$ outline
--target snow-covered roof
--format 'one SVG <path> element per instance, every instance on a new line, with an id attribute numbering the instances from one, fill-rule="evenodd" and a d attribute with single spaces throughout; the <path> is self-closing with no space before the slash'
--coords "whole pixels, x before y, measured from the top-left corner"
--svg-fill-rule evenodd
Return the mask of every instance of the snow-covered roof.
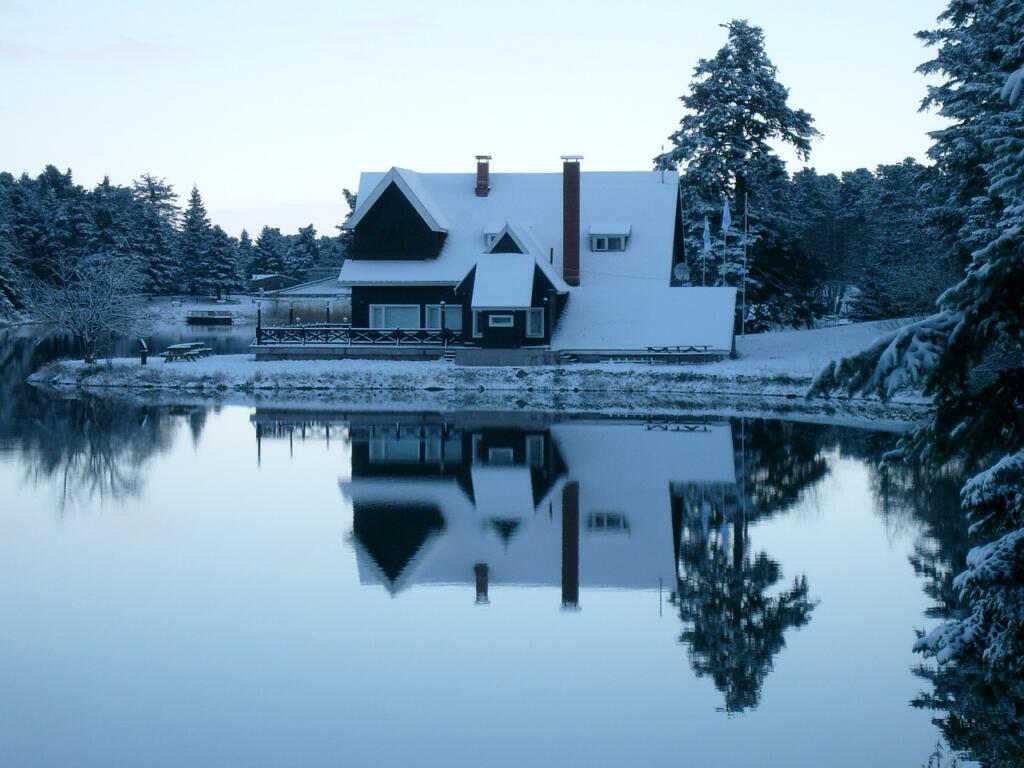
<path id="1" fill-rule="evenodd" d="M 592 236 L 619 236 L 626 237 L 630 235 L 632 225 L 628 222 L 620 221 L 611 222 L 607 221 L 595 221 L 590 224 L 588 233 Z"/>
<path id="2" fill-rule="evenodd" d="M 492 466 L 480 464 L 473 464 L 471 473 L 474 501 L 477 514 L 483 517 L 525 517 L 531 515 L 534 510 L 533 489 L 530 468 L 525 466 Z"/>
<path id="3" fill-rule="evenodd" d="M 371 189 L 364 191 L 362 181 L 357 199 L 357 207 L 345 224 L 345 228 L 352 228 L 356 226 L 388 187 L 393 183 L 399 188 L 431 229 L 436 232 L 447 232 L 449 228 L 447 220 L 428 190 L 421 182 L 421 175 L 409 170 L 394 167 L 380 178 Z"/>
<path id="4" fill-rule="evenodd" d="M 526 308 L 531 305 L 533 282 L 536 260 L 531 254 L 504 254 L 490 254 L 480 257 L 477 262 L 471 305 L 473 309 L 507 309 Z"/>
<path id="5" fill-rule="evenodd" d="M 279 297 L 318 298 L 325 298 L 351 294 L 350 288 L 339 285 L 336 276 L 309 282 L 276 291 L 272 294 Z"/>
<path id="6" fill-rule="evenodd" d="M 464 278 L 486 247 L 485 234 L 496 234 L 509 222 L 540 264 L 548 264 L 545 273 L 562 274 L 562 173 L 491 173 L 491 190 L 485 198 L 475 196 L 475 173 L 418 173 L 401 168 L 385 172 L 362 173 L 358 192 L 359 206 L 345 226 L 353 228 L 393 179 L 435 231 L 448 232 L 437 258 L 420 261 L 347 259 L 341 270 L 340 281 L 345 285 L 390 284 L 455 285 Z M 668 286 L 670 278 L 678 175 L 674 172 L 600 172 L 581 172 L 580 263 L 582 287 L 619 286 L 628 283 Z M 588 244 L 591 226 L 610 222 L 629 226 L 629 244 L 623 252 L 592 252 Z"/>
<path id="7" fill-rule="evenodd" d="M 657 285 L 624 285 L 617 287 L 598 286 L 592 290 L 573 290 L 553 335 L 551 345 L 553 349 L 571 350 L 632 351 L 645 350 L 649 347 L 704 346 L 719 352 L 732 350 L 736 288 L 665 287 Z"/>

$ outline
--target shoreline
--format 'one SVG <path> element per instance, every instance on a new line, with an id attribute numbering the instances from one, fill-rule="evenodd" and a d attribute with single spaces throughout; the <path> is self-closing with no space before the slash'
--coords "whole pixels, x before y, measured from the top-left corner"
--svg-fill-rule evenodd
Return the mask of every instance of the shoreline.
<path id="1" fill-rule="evenodd" d="M 106 396 L 128 395 L 162 399 L 172 396 L 200 396 L 218 400 L 266 401 L 272 405 L 288 399 L 335 408 L 365 405 L 396 410 L 467 408 L 522 410 L 594 411 L 623 413 L 680 412 L 711 409 L 725 413 L 770 413 L 861 422 L 913 423 L 926 417 L 930 402 L 914 395 L 883 402 L 875 398 L 805 398 L 812 376 L 806 373 L 754 372 L 738 371 L 726 364 L 689 365 L 579 364 L 568 366 L 504 367 L 467 367 L 446 362 L 342 360 L 278 361 L 256 362 L 251 354 L 208 357 L 192 363 L 165 363 L 158 358 L 143 367 L 137 359 L 121 358 L 87 367 L 80 361 L 55 361 L 28 377 L 28 383 L 60 391 Z"/>

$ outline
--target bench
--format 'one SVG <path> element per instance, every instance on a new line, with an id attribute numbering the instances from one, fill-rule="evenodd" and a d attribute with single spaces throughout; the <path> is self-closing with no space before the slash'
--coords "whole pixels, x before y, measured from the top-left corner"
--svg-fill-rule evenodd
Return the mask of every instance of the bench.
<path id="1" fill-rule="evenodd" d="M 205 345 L 202 341 L 172 345 L 166 348 L 162 354 L 164 362 L 187 361 L 193 361 L 213 354 L 213 350 Z"/>

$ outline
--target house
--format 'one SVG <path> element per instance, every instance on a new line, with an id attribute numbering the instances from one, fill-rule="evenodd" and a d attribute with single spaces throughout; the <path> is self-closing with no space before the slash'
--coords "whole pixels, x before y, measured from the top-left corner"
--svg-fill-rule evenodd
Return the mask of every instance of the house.
<path id="1" fill-rule="evenodd" d="M 457 348 L 457 355 L 480 357 L 481 351 L 517 350 L 519 354 L 491 356 L 492 361 L 556 362 L 570 354 L 581 359 L 654 352 L 711 356 L 729 355 L 732 349 L 736 289 L 680 287 L 673 278 L 674 267 L 684 261 L 677 172 L 582 172 L 580 156 L 563 156 L 561 173 L 491 173 L 491 157 L 478 155 L 475 173 L 421 173 L 398 167 L 361 176 L 356 207 L 344 226 L 352 235 L 337 285 L 351 291 L 351 336 L 337 335 L 337 342 L 372 344 L 378 337 L 398 354 L 404 341 L 423 349 L 432 345 Z M 285 338 L 270 332 L 257 336 L 257 356 Z"/>
<path id="2" fill-rule="evenodd" d="M 708 498 L 736 484 L 732 430 L 728 421 L 693 423 L 679 429 L 650 429 L 647 424 L 609 421 L 510 422 L 477 417 L 462 423 L 421 415 L 386 420 L 369 414 L 349 424 L 353 475 L 340 486 L 353 511 L 352 544 L 356 552 L 360 583 L 382 586 L 394 595 L 416 586 L 465 584 L 475 589 L 477 602 L 486 602 L 492 585 L 561 587 L 562 607 L 578 607 L 580 588 L 656 589 L 674 584 L 684 500 L 693 488 L 706 490 Z"/>
<path id="3" fill-rule="evenodd" d="M 255 293 L 262 293 L 268 291 L 276 291 L 295 286 L 299 284 L 299 280 L 286 275 L 273 273 L 269 274 L 253 274 L 250 279 L 250 290 Z"/>

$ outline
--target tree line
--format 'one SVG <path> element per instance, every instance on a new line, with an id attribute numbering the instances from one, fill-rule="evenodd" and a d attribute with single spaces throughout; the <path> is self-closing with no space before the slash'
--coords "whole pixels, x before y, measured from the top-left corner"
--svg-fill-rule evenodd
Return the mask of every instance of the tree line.
<path id="1" fill-rule="evenodd" d="M 165 180 L 145 173 L 128 186 L 114 185 L 107 177 L 91 190 L 74 182 L 71 170 L 61 171 L 50 164 L 37 177 L 0 173 L 0 314 L 24 308 L 30 283 L 54 284 L 70 269 L 85 262 L 117 263 L 137 274 L 139 288 L 147 294 L 185 293 L 211 295 L 245 288 L 254 273 L 282 273 L 301 280 L 312 274 L 316 267 L 341 266 L 346 245 L 346 235 L 318 235 L 312 224 L 286 235 L 277 228 L 265 226 L 255 240 L 244 229 L 236 239 L 210 220 L 198 188 L 193 188 L 183 210 L 176 192 Z M 346 191 L 350 204 L 355 199 Z"/>
<path id="2" fill-rule="evenodd" d="M 688 93 L 680 98 L 686 112 L 670 139 L 672 148 L 654 158 L 655 169 L 679 169 L 687 284 L 747 287 L 747 330 L 763 330 L 776 324 L 811 325 L 817 317 L 841 314 L 862 320 L 926 314 L 941 291 L 956 281 L 967 260 L 943 234 L 937 210 L 942 203 L 942 171 L 909 158 L 900 163 L 823 175 L 808 167 L 790 174 L 772 145 L 789 145 L 805 164 L 810 159 L 813 140 L 820 136 L 809 112 L 789 106 L 787 92 L 766 52 L 764 30 L 741 19 L 726 24 L 727 42 L 712 58 L 698 60 Z M 726 205 L 733 224 L 723 230 Z"/>

